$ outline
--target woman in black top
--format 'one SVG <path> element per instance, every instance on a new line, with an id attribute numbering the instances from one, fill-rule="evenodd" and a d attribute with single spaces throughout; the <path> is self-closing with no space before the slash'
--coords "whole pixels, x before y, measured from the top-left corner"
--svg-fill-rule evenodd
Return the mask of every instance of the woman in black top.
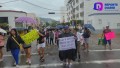
<path id="1" fill-rule="evenodd" d="M 19 52 L 20 52 L 20 48 L 19 45 L 17 43 L 18 42 L 19 44 L 24 44 L 23 40 L 21 38 L 17 33 L 16 29 L 11 29 L 10 33 L 12 34 L 8 38 L 6 47 L 7 47 L 7 51 L 11 51 L 12 55 L 14 57 L 15 60 L 15 64 L 13 65 L 18 66 L 19 63 Z M 14 39 L 16 39 L 14 40 Z M 17 40 L 15 41 L 15 40 Z M 16 41 L 18 41 L 16 42 Z"/>
<path id="2" fill-rule="evenodd" d="M 40 61 L 43 62 L 44 62 L 44 49 L 46 44 L 45 43 L 45 36 L 41 36 L 41 34 L 37 40 L 37 44 L 39 45 L 37 45 L 39 56 L 40 54 Z M 43 34 L 43 33 L 42 32 L 42 34 Z"/>

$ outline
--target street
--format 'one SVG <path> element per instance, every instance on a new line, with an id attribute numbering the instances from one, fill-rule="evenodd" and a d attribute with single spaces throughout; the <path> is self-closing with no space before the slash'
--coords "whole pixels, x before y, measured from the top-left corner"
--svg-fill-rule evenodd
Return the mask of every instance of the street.
<path id="1" fill-rule="evenodd" d="M 99 45 L 95 45 L 97 44 L 97 39 L 96 35 L 92 35 L 90 39 L 90 50 L 89 52 L 83 51 L 81 51 L 81 60 L 79 63 L 77 59 L 72 63 L 72 67 L 70 68 L 118 68 L 120 67 L 119 63 L 120 65 L 120 51 L 119 40 L 120 40 L 118 35 L 117 38 L 112 41 L 112 48 L 114 49 L 110 50 L 104 50 L 104 47 L 101 45 L 97 46 Z M 19 67 L 22 68 L 64 68 L 63 65 L 63 63 L 59 60 L 58 53 L 58 47 L 53 45 L 54 46 L 47 46 L 45 49 L 45 62 L 41 63 L 39 59 L 39 57 L 37 53 L 36 44 L 37 43 L 33 42 L 32 47 L 32 64 L 30 65 L 28 65 L 24 62 L 26 62 L 26 59 L 24 55 L 21 55 L 20 58 L 20 63 Z M 11 53 L 10 52 L 6 52 L 6 50 L 4 47 L 4 61 L 2 62 L 0 62 L 0 68 L 13 68 L 13 65 L 12 67 L 14 60 L 13 62 L 13 57 L 11 57 Z"/>

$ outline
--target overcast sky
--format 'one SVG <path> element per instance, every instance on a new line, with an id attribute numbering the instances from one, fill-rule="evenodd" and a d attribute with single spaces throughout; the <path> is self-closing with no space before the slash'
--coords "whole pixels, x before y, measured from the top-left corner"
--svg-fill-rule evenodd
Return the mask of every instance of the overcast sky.
<path id="1" fill-rule="evenodd" d="M 11 2 L 3 4 L 0 4 L 4 7 L 0 8 L 0 9 L 13 10 L 23 11 L 31 13 L 35 13 L 36 15 L 40 17 L 51 18 L 58 20 L 60 19 L 60 14 L 53 15 L 49 15 L 48 12 L 51 12 L 55 10 L 60 10 L 60 7 L 63 6 L 64 6 L 64 0 L 24 0 L 27 1 L 33 4 L 38 5 L 38 7 L 27 3 L 21 0 L 16 0 L 15 2 Z M 10 1 L 15 1 L 13 0 L 0 0 L 0 3 L 2 3 Z M 39 6 L 50 9 L 51 9 L 53 10 L 48 10 L 40 8 Z M 55 11 L 56 13 L 60 13 L 60 11 Z"/>

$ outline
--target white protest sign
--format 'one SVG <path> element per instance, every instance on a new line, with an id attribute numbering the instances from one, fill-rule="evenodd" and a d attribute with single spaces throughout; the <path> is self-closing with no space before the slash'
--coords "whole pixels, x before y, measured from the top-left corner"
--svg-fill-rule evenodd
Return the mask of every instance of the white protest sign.
<path id="1" fill-rule="evenodd" d="M 59 38 L 59 50 L 63 50 L 76 49 L 75 43 L 75 39 L 74 36 L 69 37 Z"/>

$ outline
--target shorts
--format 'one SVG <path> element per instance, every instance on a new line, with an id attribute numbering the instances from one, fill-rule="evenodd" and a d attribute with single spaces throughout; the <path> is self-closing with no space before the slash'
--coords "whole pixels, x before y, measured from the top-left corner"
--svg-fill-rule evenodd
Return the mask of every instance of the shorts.
<path id="1" fill-rule="evenodd" d="M 89 44 L 89 38 L 84 38 L 84 43 Z"/>
<path id="2" fill-rule="evenodd" d="M 38 44 L 37 47 L 38 49 L 42 47 L 43 48 L 45 48 L 45 43 L 40 43 L 42 44 Z"/>
<path id="3" fill-rule="evenodd" d="M 25 49 L 31 48 L 31 46 L 27 46 L 29 47 L 22 47 Z"/>
<path id="4" fill-rule="evenodd" d="M 104 44 L 107 45 L 107 42 L 110 46 L 111 44 L 111 40 L 106 40 L 106 38 L 104 38 Z"/>

